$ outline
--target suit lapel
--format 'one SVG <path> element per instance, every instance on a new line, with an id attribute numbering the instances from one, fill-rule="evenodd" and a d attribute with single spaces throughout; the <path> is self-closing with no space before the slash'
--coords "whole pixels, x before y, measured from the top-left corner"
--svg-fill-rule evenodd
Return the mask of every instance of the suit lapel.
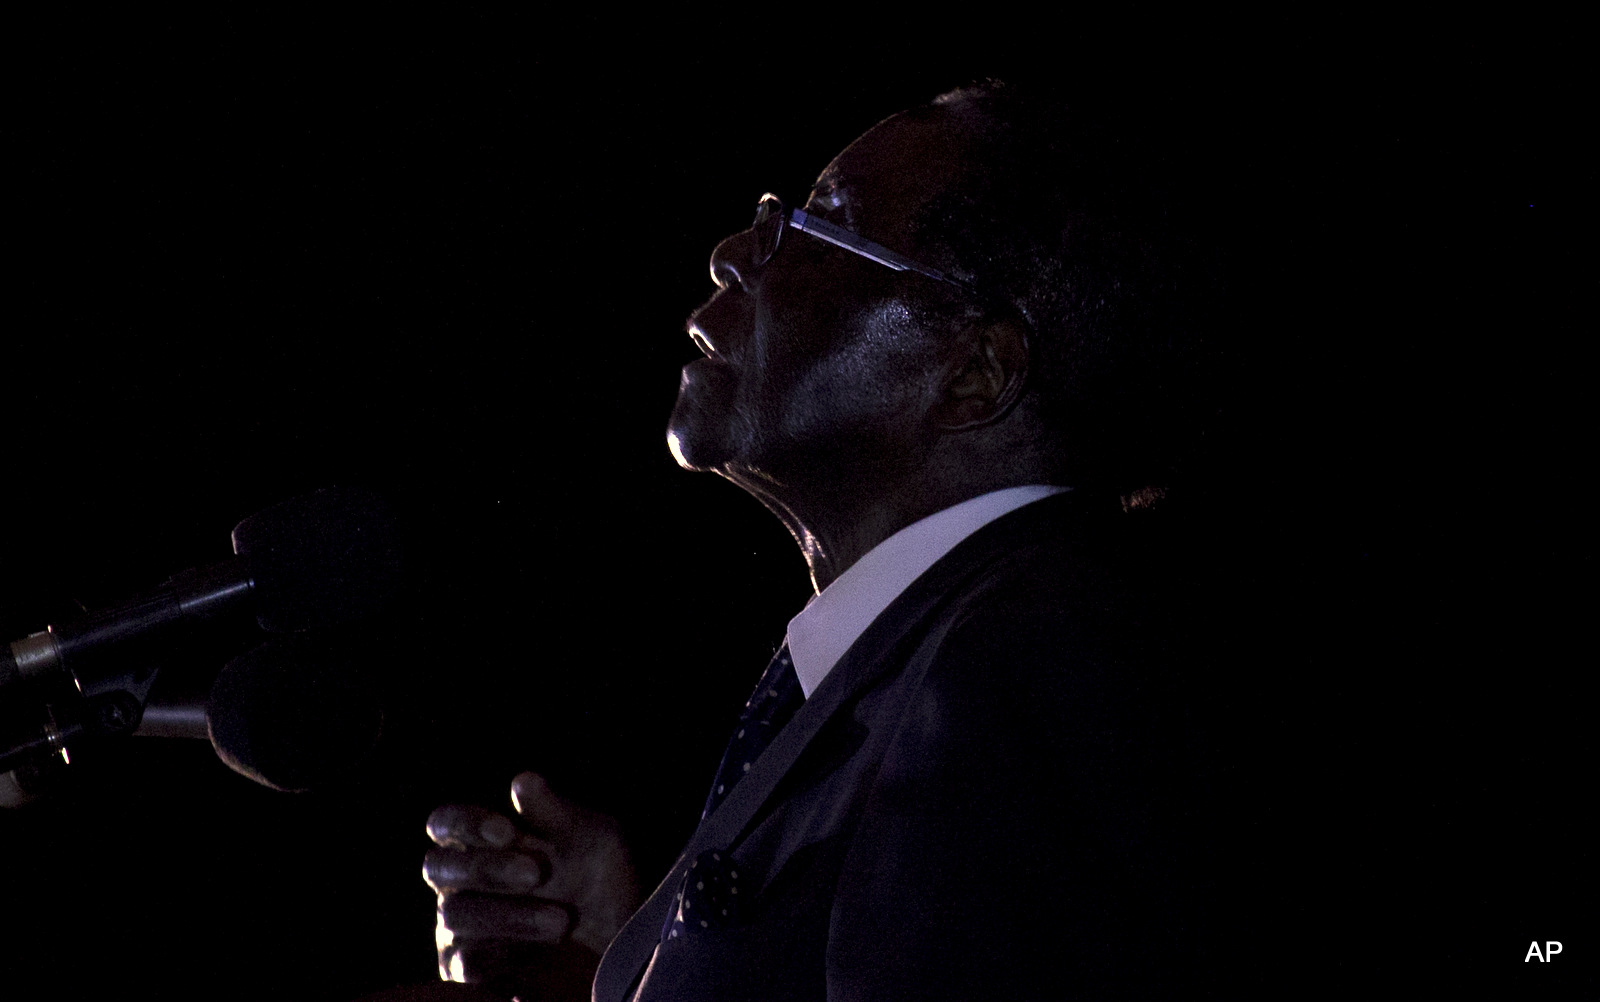
<path id="1" fill-rule="evenodd" d="M 907 588 L 861 635 L 718 807 L 700 825 L 668 875 L 608 947 L 597 972 L 593 996 L 596 1002 L 619 1002 L 627 998 L 651 958 L 687 865 L 706 849 L 736 847 L 753 818 L 823 725 L 848 701 L 901 662 L 891 656 L 902 640 L 956 594 L 960 582 L 973 576 L 1028 539 L 1037 520 L 1074 505 L 1075 491 L 1036 501 L 999 518 L 953 548 Z"/>

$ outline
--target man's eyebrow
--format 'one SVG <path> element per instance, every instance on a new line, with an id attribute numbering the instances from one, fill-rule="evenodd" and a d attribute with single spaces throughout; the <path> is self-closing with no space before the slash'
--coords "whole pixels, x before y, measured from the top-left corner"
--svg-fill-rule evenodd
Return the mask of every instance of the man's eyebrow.
<path id="1" fill-rule="evenodd" d="M 824 175 L 815 184 L 808 200 L 808 205 L 813 204 L 821 211 L 843 208 L 848 212 L 850 197 L 850 188 L 835 175 Z"/>
<path id="2" fill-rule="evenodd" d="M 807 203 L 807 211 L 849 228 L 855 227 L 855 204 L 850 186 L 836 176 L 824 176 L 815 184 Z"/>

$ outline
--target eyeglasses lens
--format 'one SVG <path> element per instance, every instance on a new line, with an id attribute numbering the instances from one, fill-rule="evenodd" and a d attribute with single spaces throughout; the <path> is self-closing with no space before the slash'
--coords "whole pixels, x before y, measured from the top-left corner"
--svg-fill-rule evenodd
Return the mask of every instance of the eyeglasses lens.
<path id="1" fill-rule="evenodd" d="M 782 203 L 777 197 L 769 194 L 764 196 L 759 203 L 752 229 L 755 236 L 754 267 L 759 268 L 765 265 L 776 252 L 785 226 L 786 212 Z"/>

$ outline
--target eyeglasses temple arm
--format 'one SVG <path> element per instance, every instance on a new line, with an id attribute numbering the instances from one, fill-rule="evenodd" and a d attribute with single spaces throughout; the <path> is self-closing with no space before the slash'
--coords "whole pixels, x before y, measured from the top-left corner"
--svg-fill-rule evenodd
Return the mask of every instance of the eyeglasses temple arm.
<path id="1" fill-rule="evenodd" d="M 788 225 L 835 245 L 899 271 L 910 270 L 937 280 L 948 282 L 966 288 L 964 283 L 940 271 L 917 263 L 835 224 L 813 216 L 799 209 L 792 209 L 789 215 Z"/>

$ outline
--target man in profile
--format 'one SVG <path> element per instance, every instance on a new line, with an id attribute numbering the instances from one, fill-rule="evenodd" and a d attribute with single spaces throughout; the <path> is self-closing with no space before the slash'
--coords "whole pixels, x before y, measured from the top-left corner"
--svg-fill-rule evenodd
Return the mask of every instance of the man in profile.
<path id="1" fill-rule="evenodd" d="M 1069 110 L 990 84 L 956 91 L 876 125 L 829 164 L 802 207 L 764 197 L 752 227 L 721 242 L 710 261 L 717 292 L 691 319 L 688 332 L 705 356 L 685 368 L 667 439 L 684 468 L 715 471 L 752 493 L 787 526 L 804 554 L 818 595 L 796 617 L 739 721 L 690 844 L 653 894 L 642 895 L 615 823 L 563 801 L 532 773 L 514 783 L 519 821 L 469 807 L 440 808 L 430 820 L 429 880 L 439 892 L 442 974 L 516 989 L 510 945 L 520 940 L 604 952 L 593 986 L 597 1000 L 1139 997 L 1183 990 L 1192 969 L 1191 753 L 1173 645 L 1154 608 L 1127 512 L 1157 500 L 1184 446 L 1184 369 L 1198 339 L 1185 296 L 1193 285 L 1163 231 L 1166 217 L 1126 150 Z"/>

